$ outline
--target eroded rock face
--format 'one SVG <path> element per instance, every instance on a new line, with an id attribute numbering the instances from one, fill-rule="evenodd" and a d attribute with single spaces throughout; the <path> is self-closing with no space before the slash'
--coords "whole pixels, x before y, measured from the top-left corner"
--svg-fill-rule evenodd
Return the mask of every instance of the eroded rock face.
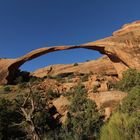
<path id="1" fill-rule="evenodd" d="M 77 66 L 76 66 L 73 64 L 61 64 L 53 65 L 39 69 L 32 73 L 31 74 L 32 76 L 41 77 L 48 76 L 46 75 L 53 76 L 64 75 L 73 74 L 71 73 L 75 74 L 77 73 L 82 74 L 87 74 L 91 73 L 96 74 L 100 74 L 102 73 L 108 75 L 117 75 L 117 73 L 112 64 L 112 63 L 107 56 L 104 56 L 99 59 L 81 63 L 77 63 Z"/>
<path id="2" fill-rule="evenodd" d="M 120 102 L 124 99 L 122 98 L 125 98 L 127 95 L 128 94 L 120 91 L 108 91 L 104 92 L 100 92 L 96 94 L 90 93 L 88 94 L 88 98 L 96 102 L 96 103 L 99 109 L 100 108 L 104 108 L 105 112 L 105 120 L 106 120 L 110 117 L 111 113 L 115 110 L 119 103 L 122 103 Z"/>
<path id="3" fill-rule="evenodd" d="M 56 46 L 48 48 L 48 47 L 35 50 L 19 58 L 15 59 L 0 59 L 0 84 L 4 84 L 11 83 L 19 67 L 26 62 L 42 55 L 52 52 L 56 51 L 74 49 L 78 48 L 82 48 L 94 50 L 99 51 L 99 52 L 108 56 L 117 72 L 118 75 L 121 76 L 122 72 L 127 69 L 130 68 L 135 68 L 139 70 L 140 70 L 140 43 L 140 21 L 137 21 L 130 24 L 128 24 L 124 25 L 121 29 L 113 33 L 113 35 L 109 37 L 96 41 L 76 46 Z"/>

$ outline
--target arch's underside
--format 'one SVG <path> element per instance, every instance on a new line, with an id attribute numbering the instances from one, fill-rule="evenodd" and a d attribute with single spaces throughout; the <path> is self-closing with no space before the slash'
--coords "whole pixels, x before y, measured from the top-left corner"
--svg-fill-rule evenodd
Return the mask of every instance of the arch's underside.
<path id="1" fill-rule="evenodd" d="M 74 49 L 83 48 L 97 51 L 108 56 L 113 65 L 116 70 L 118 75 L 120 76 L 125 69 L 130 68 L 135 68 L 139 70 L 140 70 L 140 44 L 139 46 L 140 40 L 140 22 L 138 21 L 127 25 L 123 26 L 123 28 L 113 33 L 113 36 L 108 37 L 97 41 L 79 45 L 65 46 L 58 46 L 41 48 L 33 51 L 25 55 L 15 59 L 0 59 L 0 84 L 5 84 L 10 83 L 13 81 L 14 77 L 20 66 L 26 62 L 45 54 L 57 51 Z"/>

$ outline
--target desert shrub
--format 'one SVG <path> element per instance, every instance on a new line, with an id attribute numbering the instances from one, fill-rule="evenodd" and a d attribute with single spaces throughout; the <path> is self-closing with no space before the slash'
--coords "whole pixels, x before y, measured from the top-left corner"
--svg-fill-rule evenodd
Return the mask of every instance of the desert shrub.
<path id="1" fill-rule="evenodd" d="M 101 135 L 100 139 L 103 140 L 110 140 L 108 139 L 113 140 L 139 140 L 140 138 L 140 129 L 139 131 L 140 122 L 139 118 L 140 116 L 131 115 L 131 116 L 126 113 L 123 113 L 117 112 L 113 114 L 113 115 L 107 124 L 105 124 L 101 130 Z"/>
<path id="2" fill-rule="evenodd" d="M 109 140 L 107 139 L 116 140 L 135 140 L 139 140 L 140 138 L 140 110 L 139 112 L 140 108 L 140 86 L 136 86 L 130 91 L 127 97 L 123 100 L 121 105 L 119 107 L 116 113 L 113 113 L 112 117 L 110 118 L 109 122 L 106 123 L 101 130 L 101 135 L 100 139 L 103 140 Z"/>
<path id="3" fill-rule="evenodd" d="M 49 75 L 47 75 L 42 78 L 45 79 L 47 78 L 50 79 L 53 77 Z"/>
<path id="4" fill-rule="evenodd" d="M 123 73 L 123 78 L 116 84 L 116 88 L 122 91 L 127 91 L 125 92 L 129 91 L 134 87 L 138 85 L 140 85 L 140 72 L 136 71 L 138 70 L 133 69 L 129 69 Z"/>
<path id="5" fill-rule="evenodd" d="M 20 76 L 15 79 L 15 83 L 18 84 L 25 82 L 23 77 L 21 76 Z"/>
<path id="6" fill-rule="evenodd" d="M 101 126 L 103 122 L 101 113 L 97 110 L 97 107 L 95 102 L 90 100 L 91 99 L 87 99 L 87 93 L 84 86 L 80 82 L 74 89 L 73 94 L 71 100 L 71 104 L 69 107 L 69 111 L 67 115 L 68 118 L 64 125 L 63 124 L 61 133 L 59 133 L 58 137 L 61 139 L 65 139 L 69 140 L 73 139 L 77 140 L 79 139 L 83 140 L 88 139 L 97 139 L 99 132 Z"/>
<path id="7" fill-rule="evenodd" d="M 69 99 L 71 95 L 72 97 L 73 93 L 72 91 L 66 91 L 68 92 L 64 92 L 63 95 L 63 96 L 68 98 Z"/>
<path id="8" fill-rule="evenodd" d="M 103 70 L 100 74 L 101 78 L 102 77 L 106 76 L 106 72 L 104 71 Z"/>
<path id="9" fill-rule="evenodd" d="M 30 79 L 30 83 L 32 83 L 38 80 L 38 78 L 36 77 L 31 77 Z"/>
<path id="10" fill-rule="evenodd" d="M 64 78 L 58 77 L 55 79 L 60 83 L 65 83 L 66 81 Z"/>
<path id="11" fill-rule="evenodd" d="M 18 88 L 21 89 L 23 89 L 27 87 L 27 83 L 20 83 L 19 85 L 18 83 Z"/>
<path id="12" fill-rule="evenodd" d="M 90 74 L 83 74 L 85 75 L 81 77 L 81 81 L 84 82 L 88 81 L 89 75 Z"/>
<path id="13" fill-rule="evenodd" d="M 102 130 L 101 131 L 101 138 L 99 139 L 104 140 L 110 140 L 108 139 L 113 140 L 139 140 L 140 138 L 140 129 L 139 131 L 140 122 L 139 117 L 135 116 L 129 116 L 128 114 L 122 113 L 117 112 L 116 114 L 115 112 L 107 124 L 103 126 Z"/>
<path id="14" fill-rule="evenodd" d="M 45 133 L 47 133 L 52 130 L 56 128 L 57 130 L 57 128 L 60 124 L 57 119 L 53 118 L 52 116 L 56 113 L 56 109 L 54 107 L 53 109 L 49 107 L 49 98 L 44 91 L 38 90 L 38 91 L 30 89 L 30 92 L 23 95 L 18 96 L 15 101 L 15 102 L 19 107 L 19 113 L 20 111 L 22 115 L 23 113 L 21 124 L 22 122 L 22 126 L 20 126 L 26 133 L 26 139 L 28 136 L 31 140 L 33 136 L 32 136 L 33 134 L 31 130 L 31 127 L 34 127 L 37 133 L 40 137 L 42 139 Z M 57 96 L 53 93 L 51 96 L 52 99 L 52 95 L 54 97 L 53 98 Z M 20 108 L 22 107 L 24 109 L 24 113 Z M 27 113 L 28 115 L 28 119 L 27 116 L 25 114 Z"/>
<path id="15" fill-rule="evenodd" d="M 87 90 L 86 90 L 84 85 L 83 85 L 80 81 L 77 85 L 70 90 L 62 94 L 65 96 L 69 98 L 70 99 L 74 98 L 76 96 L 81 96 L 87 94 Z"/>
<path id="16" fill-rule="evenodd" d="M 51 100 L 55 99 L 56 98 L 60 97 L 60 93 L 56 92 L 55 92 L 51 89 L 49 89 L 46 94 L 47 94 L 47 97 Z"/>
<path id="17" fill-rule="evenodd" d="M 48 76 L 49 79 L 54 79 L 61 83 L 65 82 L 65 80 L 64 80 L 62 75 L 57 75 L 55 76 Z"/>
<path id="18" fill-rule="evenodd" d="M 97 139 L 98 137 L 99 131 L 101 126 L 103 122 L 101 115 L 97 109 L 96 103 L 92 101 L 89 99 L 87 99 L 85 91 L 81 90 L 79 90 L 79 86 L 75 92 L 77 93 L 73 98 L 72 98 L 70 107 L 69 108 L 68 119 L 64 127 L 67 132 L 67 137 L 71 138 L 72 139 L 79 139 L 83 140 L 88 139 Z M 76 92 L 79 91 L 80 91 L 80 95 L 79 93 Z"/>
<path id="19" fill-rule="evenodd" d="M 93 91 L 95 94 L 98 90 L 98 86 L 96 85 L 94 85 L 93 90 Z"/>
<path id="20" fill-rule="evenodd" d="M 73 90 L 74 96 L 72 97 L 85 95 L 87 94 L 87 90 L 85 89 L 85 85 L 80 82 L 73 88 Z"/>
<path id="21" fill-rule="evenodd" d="M 66 77 L 69 79 L 71 79 L 75 77 L 75 75 L 73 74 L 71 74 Z"/>
<path id="22" fill-rule="evenodd" d="M 33 76 L 32 78 L 31 76 L 29 82 L 31 83 L 40 82 L 44 80 L 44 78 L 41 78 Z"/>
<path id="23" fill-rule="evenodd" d="M 17 124 L 21 122 L 22 118 L 22 117 L 19 112 L 18 114 L 17 107 L 12 101 L 10 101 L 5 99 L 1 99 L 0 97 L 0 138 L 1 140 L 16 139 L 16 138 L 21 139 L 23 138 L 24 140 L 25 133 L 21 130 Z"/>
<path id="24" fill-rule="evenodd" d="M 57 75 L 52 77 L 57 80 L 60 80 L 64 77 L 61 75 Z"/>
<path id="25" fill-rule="evenodd" d="M 11 87 L 7 85 L 8 86 L 4 86 L 3 88 L 5 92 L 10 92 L 11 91 Z"/>
<path id="26" fill-rule="evenodd" d="M 115 83 L 111 82 L 113 81 L 108 81 L 107 86 L 108 86 L 108 90 L 111 90 L 115 88 Z"/>
<path id="27" fill-rule="evenodd" d="M 86 62 L 89 62 L 91 60 L 86 60 Z"/>
<path id="28" fill-rule="evenodd" d="M 32 135 L 35 133 L 32 133 L 32 128 L 36 129 L 35 130 L 39 135 L 42 140 L 44 135 L 44 134 L 48 133 L 56 129 L 60 126 L 60 122 L 52 116 L 56 113 L 57 113 L 55 107 L 49 107 L 49 103 L 50 99 L 51 98 L 55 98 L 59 96 L 57 93 L 51 92 L 51 97 L 47 97 L 45 92 L 41 90 L 31 89 L 33 88 L 29 87 L 29 92 L 19 95 L 12 101 L 5 99 L 1 99 L 0 97 L 0 138 L 1 140 L 24 139 L 33 139 Z"/>
<path id="29" fill-rule="evenodd" d="M 74 63 L 73 66 L 78 66 L 78 63 Z"/>
<path id="30" fill-rule="evenodd" d="M 71 96 L 70 101 L 71 99 L 71 103 L 68 109 L 67 119 L 65 123 L 58 129 L 48 134 L 44 138 L 44 140 L 48 140 L 46 139 L 53 140 L 79 140 L 94 139 L 98 139 L 99 133 L 100 128 L 103 123 L 103 120 L 102 113 L 98 111 L 97 107 L 95 102 L 90 100 L 91 99 L 87 99 L 87 93 L 84 86 L 80 83 L 78 83 L 78 84 L 74 89 L 74 90 L 69 92 L 67 96 Z"/>
<path id="31" fill-rule="evenodd" d="M 71 83 L 72 82 L 74 81 L 72 79 L 76 76 L 73 74 L 71 74 L 67 76 L 66 81 L 67 82 Z"/>
<path id="32" fill-rule="evenodd" d="M 140 108 L 140 86 L 135 86 L 137 87 L 132 88 L 132 90 L 130 91 L 128 96 L 124 99 L 122 103 L 119 107 L 119 109 L 122 113 L 126 113 L 130 115 L 133 115 L 134 112 L 134 114 L 138 112 L 139 112 Z"/>
<path id="33" fill-rule="evenodd" d="M 29 77 L 30 73 L 26 71 L 21 71 L 19 70 L 15 76 L 16 77 L 14 81 L 14 84 L 22 84 L 20 83 L 28 82 L 30 79 L 30 75 Z"/>

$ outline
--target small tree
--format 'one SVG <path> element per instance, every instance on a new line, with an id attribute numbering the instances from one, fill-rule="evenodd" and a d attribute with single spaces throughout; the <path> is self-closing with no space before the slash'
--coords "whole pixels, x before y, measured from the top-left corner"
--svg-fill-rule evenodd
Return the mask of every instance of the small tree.
<path id="1" fill-rule="evenodd" d="M 66 130 L 67 134 L 71 135 L 71 136 L 74 140 L 74 137 L 78 139 L 83 139 L 81 140 L 88 139 L 97 139 L 101 125 L 102 125 L 103 121 L 102 115 L 97 109 L 96 103 L 87 98 L 86 93 L 83 89 L 80 89 L 80 87 L 76 87 L 78 88 L 75 90 L 76 95 L 72 98 L 70 107 L 69 108 L 68 119 L 64 127 Z M 82 92 L 80 93 L 76 92 L 78 91 Z"/>
<path id="2" fill-rule="evenodd" d="M 78 63 L 74 63 L 73 66 L 78 66 Z"/>
<path id="3" fill-rule="evenodd" d="M 134 87 L 138 85 L 140 85 L 140 72 L 136 71 L 138 70 L 133 69 L 129 69 L 123 73 L 123 78 L 117 83 L 116 88 L 123 91 L 129 91 Z"/>
<path id="4" fill-rule="evenodd" d="M 50 118 L 49 109 L 47 102 L 47 98 L 44 98 L 44 94 L 41 93 L 43 92 L 35 92 L 33 91 L 31 86 L 29 84 L 29 93 L 22 95 L 24 96 L 20 96 L 16 99 L 16 103 L 19 107 L 19 111 L 22 116 L 23 119 L 21 124 L 23 125 L 21 126 L 26 133 L 28 134 L 28 138 L 32 139 L 33 140 L 40 140 L 43 133 L 49 129 L 49 127 L 47 121 Z"/>
<path id="5" fill-rule="evenodd" d="M 19 125 L 15 125 L 15 123 L 19 123 L 18 124 L 22 121 L 22 117 L 18 111 L 17 107 L 13 102 L 6 99 L 0 98 L 0 138 L 1 140 L 16 139 L 16 138 L 21 139 L 25 137 L 25 135 L 24 131 L 21 130 L 23 129 L 20 129 Z"/>
<path id="6" fill-rule="evenodd" d="M 109 122 L 106 123 L 101 130 L 101 134 L 100 139 L 103 140 L 110 140 L 108 139 L 115 140 L 139 140 L 140 138 L 140 127 L 139 129 L 140 123 L 140 103 L 140 86 L 136 86 L 138 87 L 134 87 L 129 93 L 128 96 L 124 99 L 122 103 L 119 107 L 117 111 L 117 112 L 114 113 L 110 119 Z"/>

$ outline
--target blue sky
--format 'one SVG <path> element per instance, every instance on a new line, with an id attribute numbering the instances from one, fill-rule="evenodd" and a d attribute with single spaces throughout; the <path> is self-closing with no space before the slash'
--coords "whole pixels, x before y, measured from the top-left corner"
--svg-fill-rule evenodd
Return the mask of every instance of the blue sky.
<path id="1" fill-rule="evenodd" d="M 119 29 L 123 24 L 131 22 L 140 19 L 140 0 L 0 0 L 0 57 L 9 58 L 15 58 L 25 54 L 30 51 L 37 48 L 42 47 L 57 45 L 79 44 L 97 40 L 111 35 L 113 31 Z M 24 64 L 20 69 L 25 70 L 32 71 L 38 68 L 53 64 L 83 62 L 87 60 L 99 58 L 100 54 L 98 52 L 89 50 L 81 49 L 73 50 L 56 52 L 45 55 Z"/>

